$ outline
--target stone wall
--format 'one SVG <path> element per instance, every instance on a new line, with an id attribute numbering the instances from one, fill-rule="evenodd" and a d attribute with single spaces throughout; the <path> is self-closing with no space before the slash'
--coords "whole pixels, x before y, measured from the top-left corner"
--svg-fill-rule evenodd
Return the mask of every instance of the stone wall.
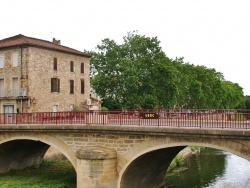
<path id="1" fill-rule="evenodd" d="M 88 107 L 85 103 L 86 99 L 90 99 L 90 59 L 79 55 L 69 54 L 47 49 L 29 46 L 22 49 L 18 47 L 0 51 L 0 55 L 4 57 L 5 67 L 0 69 L 0 77 L 4 78 L 4 85 L 5 91 L 12 92 L 13 86 L 13 77 L 17 77 L 19 89 L 23 88 L 27 89 L 28 97 L 23 99 L 11 96 L 9 98 L 5 96 L 5 100 L 15 100 L 15 113 L 19 108 L 19 112 L 52 112 L 54 105 L 58 106 L 58 111 L 68 111 L 73 110 L 69 107 L 73 105 L 81 110 L 88 109 Z M 51 92 L 51 78 L 56 78 L 60 79 L 60 92 Z M 13 67 L 12 58 L 12 54 L 17 54 L 18 60 L 18 66 Z M 74 80 L 74 93 L 70 95 L 70 80 Z M 81 94 L 81 80 L 84 80 L 85 85 L 84 90 L 84 94 Z M 57 58 L 57 72 L 53 68 L 54 58 Z M 74 61 L 74 72 L 70 72 L 70 62 Z M 0 108 L 3 108 L 3 103 L 7 102 L 0 99 Z M 84 73 L 81 73 L 81 63 L 84 63 Z M 20 82 L 21 75 L 25 77 L 25 82 Z M 4 109 L 0 109 L 2 113 Z"/>
<path id="2" fill-rule="evenodd" d="M 77 188 L 89 187 L 98 188 L 96 187 L 109 188 L 139 187 L 135 182 L 145 182 L 142 184 L 144 188 L 158 187 L 163 181 L 163 177 L 168 166 L 177 153 L 188 145 L 197 146 L 204 146 L 228 151 L 249 160 L 250 158 L 250 131 L 242 130 L 195 129 L 191 129 L 163 127 L 147 127 L 99 125 L 9 125 L 1 125 L 0 143 L 3 144 L 9 142 L 24 140 L 28 140 L 39 141 L 55 148 L 67 157 L 74 167 L 77 173 Z M 7 152 L 3 152 L 2 159 L 6 160 L 9 159 Z M 44 151 L 42 146 L 40 151 Z M 29 154 L 28 150 L 24 154 Z"/>
<path id="3" fill-rule="evenodd" d="M 4 50 L 0 50 L 0 56 L 4 56 L 4 67 L 0 69 L 0 77 L 4 79 L 4 99 L 3 97 L 1 101 L 0 99 L 0 112 L 3 113 L 3 105 L 6 104 L 11 104 L 15 105 L 15 108 L 14 112 L 17 112 L 16 108 L 17 110 L 18 108 L 21 113 L 21 105 L 22 105 L 26 106 L 26 110 L 28 105 L 27 100 L 22 101 L 23 103 L 21 104 L 20 100 L 12 100 L 14 99 L 12 95 L 13 89 L 13 79 L 15 76 L 18 80 L 18 89 L 22 88 L 21 87 L 21 84 L 20 79 L 22 75 L 26 75 L 27 73 L 27 66 L 26 68 L 27 62 L 27 48 L 20 48 L 14 47 L 16 48 L 11 48 Z M 13 63 L 13 54 L 17 54 L 17 60 L 18 64 L 14 68 Z M 21 67 L 21 54 L 23 54 L 22 59 L 22 70 Z"/>
<path id="4" fill-rule="evenodd" d="M 96 146 L 108 148 L 116 150 L 118 154 L 122 154 L 125 153 L 131 148 L 138 144 L 144 142 L 142 141 L 148 140 L 154 138 L 153 136 L 139 135 L 129 135 L 109 134 L 89 133 L 72 133 L 70 134 L 58 134 L 53 136 L 55 136 L 64 142 L 68 145 L 75 151 L 90 146 Z"/>
<path id="5" fill-rule="evenodd" d="M 89 58 L 52 51 L 38 48 L 30 47 L 29 50 L 29 54 L 30 54 L 28 67 L 29 73 L 29 77 L 27 85 L 29 86 L 29 96 L 36 99 L 36 103 L 32 105 L 32 111 L 45 112 L 52 112 L 53 105 L 57 105 L 59 111 L 70 111 L 70 105 L 74 105 L 82 108 L 86 99 L 89 99 L 90 93 L 89 63 Z M 60 79 L 60 92 L 51 92 L 51 78 L 56 78 Z M 74 80 L 74 94 L 70 94 L 70 80 Z M 85 93 L 81 95 L 81 80 L 85 80 Z M 54 58 L 57 58 L 57 71 L 53 71 L 53 64 Z M 74 61 L 74 72 L 70 72 L 70 61 Z M 80 73 L 81 63 L 84 63 L 84 73 Z"/>

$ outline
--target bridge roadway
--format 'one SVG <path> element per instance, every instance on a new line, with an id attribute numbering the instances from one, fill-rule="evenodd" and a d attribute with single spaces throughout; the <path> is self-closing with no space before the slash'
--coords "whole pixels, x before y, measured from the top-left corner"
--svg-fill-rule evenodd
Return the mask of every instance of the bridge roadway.
<path id="1" fill-rule="evenodd" d="M 189 145 L 210 147 L 228 151 L 250 161 L 250 133 L 249 129 L 237 129 L 229 128 L 225 129 L 219 128 L 206 128 L 198 126 L 182 127 L 158 126 L 136 125 L 128 125 L 76 124 L 48 124 L 44 125 L 40 124 L 21 124 L 17 125 L 11 124 L 0 125 L 0 173 L 5 173 L 12 169 L 22 169 L 28 166 L 35 165 L 39 165 L 48 148 L 52 146 L 65 155 L 75 168 L 77 176 L 77 188 L 135 188 L 142 187 L 146 188 L 161 187 L 166 170 L 173 159 L 182 149 Z"/>

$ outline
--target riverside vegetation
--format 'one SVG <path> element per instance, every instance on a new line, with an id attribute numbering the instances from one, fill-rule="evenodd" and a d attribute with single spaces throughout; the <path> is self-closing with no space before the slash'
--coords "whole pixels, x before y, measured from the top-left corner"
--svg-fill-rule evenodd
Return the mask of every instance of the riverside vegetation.
<path id="1" fill-rule="evenodd" d="M 184 162 L 185 159 L 191 155 L 199 153 L 203 148 L 204 150 L 204 147 L 196 146 L 190 146 L 186 148 L 175 157 L 169 166 L 168 171 L 168 172 L 172 173 L 179 172 L 185 170 L 186 170 L 186 168 L 182 168 L 182 166 Z"/>
<path id="2" fill-rule="evenodd" d="M 3 188 L 72 188 L 76 187 L 76 174 L 74 169 L 70 162 L 67 160 L 58 160 L 54 161 L 42 161 L 42 162 L 39 167 L 35 166 L 27 168 L 23 170 L 13 170 L 8 173 L 0 175 L 0 187 Z"/>

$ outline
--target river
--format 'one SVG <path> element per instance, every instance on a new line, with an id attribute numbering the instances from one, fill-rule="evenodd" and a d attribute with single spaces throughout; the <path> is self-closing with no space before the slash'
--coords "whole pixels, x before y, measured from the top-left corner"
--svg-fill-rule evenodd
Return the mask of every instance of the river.
<path id="1" fill-rule="evenodd" d="M 165 188 L 250 188 L 250 163 L 249 161 L 227 152 L 214 149 L 208 148 L 203 150 L 200 154 L 194 155 L 187 159 L 182 167 L 183 171 L 174 171 L 166 176 L 165 181 Z"/>

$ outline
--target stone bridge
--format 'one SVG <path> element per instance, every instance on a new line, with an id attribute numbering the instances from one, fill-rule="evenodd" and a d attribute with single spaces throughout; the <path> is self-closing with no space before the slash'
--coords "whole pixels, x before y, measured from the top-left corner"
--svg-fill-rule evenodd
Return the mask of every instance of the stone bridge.
<path id="1" fill-rule="evenodd" d="M 77 176 L 77 188 L 136 188 L 140 187 L 149 188 L 160 188 L 163 184 L 163 180 L 169 165 L 175 156 L 188 145 L 197 146 L 204 146 L 227 151 L 246 159 L 250 161 L 250 130 L 213 129 L 209 128 L 181 128 L 165 127 L 102 125 L 35 125 L 0 125 L 0 173 L 5 173 L 12 169 L 22 169 L 28 166 L 35 165 L 39 165 L 48 148 L 52 146 L 62 153 L 72 164 L 75 169 Z"/>

